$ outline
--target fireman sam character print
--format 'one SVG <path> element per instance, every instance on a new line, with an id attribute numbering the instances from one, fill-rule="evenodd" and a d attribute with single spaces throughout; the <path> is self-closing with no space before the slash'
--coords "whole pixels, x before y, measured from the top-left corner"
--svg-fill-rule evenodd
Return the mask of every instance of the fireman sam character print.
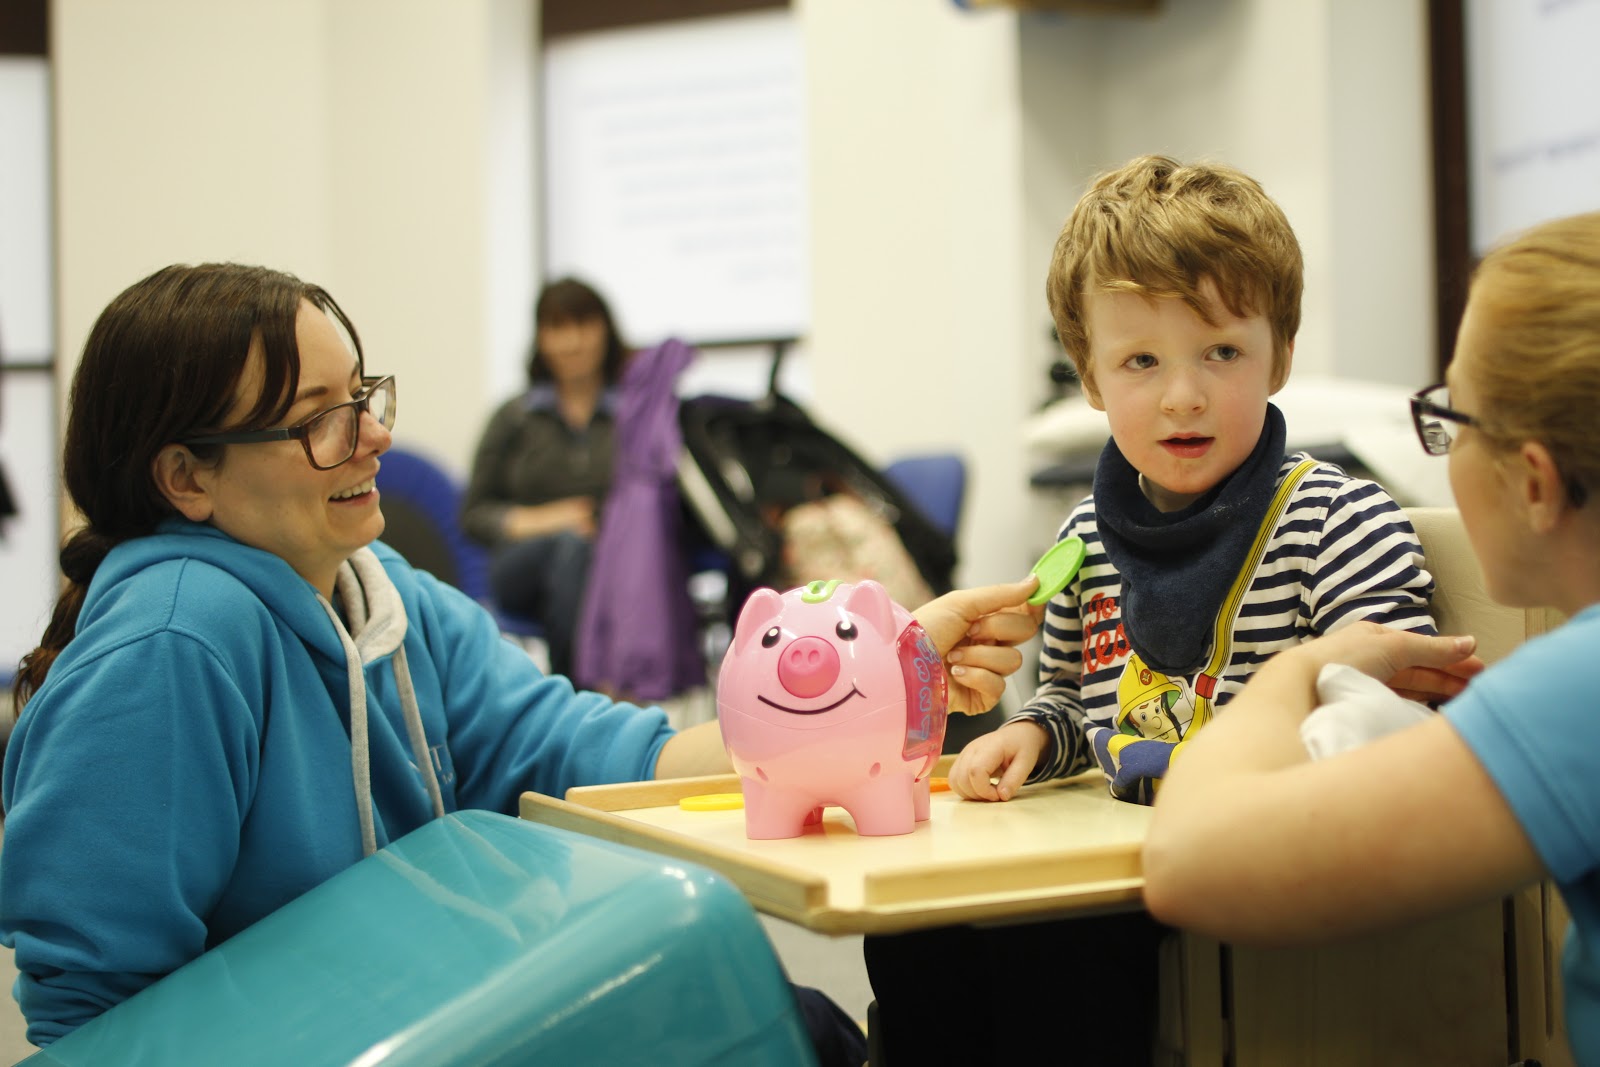
<path id="1" fill-rule="evenodd" d="M 1205 718 L 1196 723 L 1193 714 L 1196 703 L 1184 680 L 1176 680 L 1149 667 L 1136 652 L 1126 660 L 1118 687 L 1118 710 L 1115 717 L 1116 731 L 1102 731 L 1093 743 L 1099 763 L 1110 781 L 1111 792 L 1122 799 L 1149 802 L 1143 792 L 1153 793 L 1156 781 L 1163 777 L 1174 753 L 1192 725 L 1204 724 Z"/>

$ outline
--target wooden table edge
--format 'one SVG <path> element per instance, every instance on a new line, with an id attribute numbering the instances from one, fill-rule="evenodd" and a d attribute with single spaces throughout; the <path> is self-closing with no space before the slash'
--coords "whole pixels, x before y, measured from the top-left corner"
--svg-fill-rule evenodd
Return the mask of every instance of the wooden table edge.
<path id="1" fill-rule="evenodd" d="M 1106 876 L 1066 886 L 1033 885 L 1025 889 L 965 894 L 958 897 L 891 898 L 867 902 L 857 908 L 838 907 L 831 899 L 828 879 L 820 874 L 622 816 L 613 812 L 661 805 L 674 790 L 645 789 L 612 811 L 529 792 L 520 797 L 521 818 L 705 866 L 732 881 L 758 911 L 829 936 L 890 933 L 957 924 L 987 924 L 1136 909 L 1142 906 L 1142 875 Z M 725 775 L 707 779 L 682 779 L 677 782 L 692 783 L 679 796 L 695 795 Z M 972 867 L 977 861 L 963 861 L 954 867 Z M 646 787 L 673 783 L 639 783 Z M 913 876 L 921 880 L 937 871 Z"/>

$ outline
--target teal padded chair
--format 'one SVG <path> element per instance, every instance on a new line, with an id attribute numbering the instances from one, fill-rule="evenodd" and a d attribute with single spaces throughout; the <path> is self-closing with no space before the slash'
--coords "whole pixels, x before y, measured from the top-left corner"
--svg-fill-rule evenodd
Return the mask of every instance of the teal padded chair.
<path id="1" fill-rule="evenodd" d="M 755 914 L 732 884 L 704 868 L 494 813 L 468 810 L 435 820 L 352 867 L 23 1062 L 28 1067 L 146 1067 L 195 1064 L 397 1067 L 432 1065 L 606 1064 L 789 1065 L 815 1062 L 794 998 Z"/>

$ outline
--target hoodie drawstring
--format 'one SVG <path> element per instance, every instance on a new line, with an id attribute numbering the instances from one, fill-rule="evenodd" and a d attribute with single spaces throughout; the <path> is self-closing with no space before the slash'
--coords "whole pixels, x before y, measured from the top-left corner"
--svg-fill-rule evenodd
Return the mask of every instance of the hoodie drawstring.
<path id="1" fill-rule="evenodd" d="M 435 817 L 442 817 L 445 813 L 441 790 L 429 749 L 409 669 L 404 646 L 396 648 L 392 661 L 392 668 L 401 700 L 407 732 L 417 764 L 422 771 L 426 788 L 432 803 Z"/>
<path id="2" fill-rule="evenodd" d="M 370 781 L 370 750 L 368 745 L 366 691 L 364 674 L 356 647 L 331 604 L 322 600 L 345 652 L 349 692 L 349 708 L 352 776 L 364 856 L 371 856 L 376 850 L 376 845 Z"/>
<path id="3" fill-rule="evenodd" d="M 406 730 L 415 761 L 436 818 L 445 814 L 441 788 L 432 760 L 403 645 L 407 624 L 403 604 L 376 555 L 369 549 L 358 550 L 340 569 L 335 588 L 352 622 L 348 630 L 331 603 L 318 595 L 345 652 L 349 689 L 352 780 L 361 832 L 364 857 L 377 851 L 372 801 L 367 696 L 363 665 L 382 655 L 392 653 L 391 666 L 399 693 Z"/>

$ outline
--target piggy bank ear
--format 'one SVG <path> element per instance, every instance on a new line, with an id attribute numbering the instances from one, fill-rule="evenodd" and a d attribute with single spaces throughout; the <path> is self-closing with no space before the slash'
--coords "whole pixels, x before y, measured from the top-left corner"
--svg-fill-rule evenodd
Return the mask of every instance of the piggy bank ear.
<path id="1" fill-rule="evenodd" d="M 894 604 L 885 588 L 878 582 L 868 579 L 856 583 L 845 598 L 843 606 L 852 614 L 866 621 L 884 640 L 892 640 L 897 632 L 894 615 Z"/>
<path id="2" fill-rule="evenodd" d="M 733 645 L 736 650 L 743 651 L 749 643 L 759 637 L 781 613 L 783 605 L 782 597 L 771 588 L 759 588 L 748 597 L 741 611 L 736 625 Z"/>

